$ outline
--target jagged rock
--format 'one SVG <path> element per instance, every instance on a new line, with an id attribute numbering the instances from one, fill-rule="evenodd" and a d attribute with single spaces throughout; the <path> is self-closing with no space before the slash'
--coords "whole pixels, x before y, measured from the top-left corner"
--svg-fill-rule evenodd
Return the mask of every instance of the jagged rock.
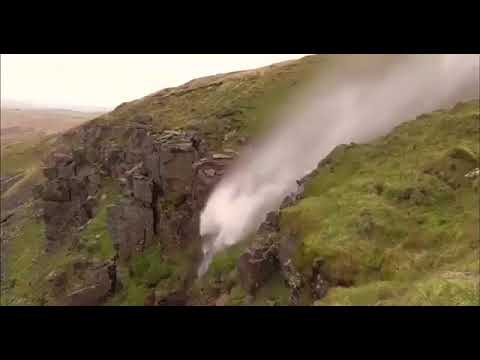
<path id="1" fill-rule="evenodd" d="M 56 178 L 57 176 L 57 168 L 55 167 L 46 167 L 42 169 L 42 171 L 44 175 L 48 180 L 52 180 Z"/>
<path id="2" fill-rule="evenodd" d="M 124 175 L 127 179 L 132 177 L 136 174 L 138 173 L 139 175 L 139 172 L 143 165 L 143 162 L 140 162 L 128 170 L 126 171 Z"/>
<path id="3" fill-rule="evenodd" d="M 108 148 L 106 152 L 103 164 L 104 168 L 113 176 L 119 176 L 121 171 L 119 165 L 125 162 L 126 155 L 124 151 L 118 148 Z"/>
<path id="4" fill-rule="evenodd" d="M 217 154 L 213 154 L 212 157 L 214 160 L 223 159 L 232 159 L 232 155 L 231 155 L 216 153 Z"/>
<path id="5" fill-rule="evenodd" d="M 95 215 L 95 210 L 97 203 L 96 198 L 93 196 L 88 196 L 83 206 L 84 206 L 89 218 L 93 218 Z"/>
<path id="6" fill-rule="evenodd" d="M 192 165 L 193 165 L 195 158 L 195 154 L 192 147 L 192 151 L 186 152 L 162 152 L 160 155 L 161 162 L 160 171 L 162 175 L 162 187 L 165 193 L 190 193 L 193 177 Z"/>
<path id="7" fill-rule="evenodd" d="M 192 195 L 193 195 L 194 207 L 198 211 L 204 206 L 209 194 L 217 183 L 218 183 L 228 167 L 230 163 L 231 159 L 211 160 L 205 158 L 193 164 L 194 175 Z"/>
<path id="8" fill-rule="evenodd" d="M 65 271 L 54 271 L 56 270 L 52 271 L 47 275 L 46 280 L 50 283 L 57 289 L 65 287 L 67 279 L 67 275 Z"/>
<path id="9" fill-rule="evenodd" d="M 88 187 L 88 178 L 80 178 L 74 177 L 69 180 L 68 184 L 70 189 L 71 198 L 72 202 L 74 200 L 84 201 L 88 198 L 89 194 Z"/>
<path id="10" fill-rule="evenodd" d="M 466 174 L 465 175 L 466 178 L 474 178 L 480 176 L 480 168 L 477 168 L 471 171 Z"/>
<path id="11" fill-rule="evenodd" d="M 118 254 L 121 261 L 128 261 L 132 255 L 142 252 L 145 246 L 150 245 L 152 241 L 154 232 L 154 214 L 152 208 L 147 208 L 130 203 L 120 204 L 109 207 L 107 224 L 113 240 L 114 244 L 118 249 Z"/>
<path id="12" fill-rule="evenodd" d="M 260 226 L 257 232 L 258 235 L 260 235 L 277 232 L 280 230 L 280 221 L 279 212 L 277 211 L 272 211 L 268 213 L 267 212 L 266 218 L 262 224 Z"/>
<path id="13" fill-rule="evenodd" d="M 10 212 L 4 215 L 2 214 L 1 218 L 0 219 L 0 223 L 4 223 L 12 217 L 14 216 L 14 212 L 12 212 L 14 211 Z"/>
<path id="14" fill-rule="evenodd" d="M 68 179 L 75 175 L 75 164 L 72 159 L 72 161 L 62 166 L 57 166 L 57 177 L 63 179 Z"/>
<path id="15" fill-rule="evenodd" d="M 151 204 L 153 199 L 153 184 L 151 180 L 145 177 L 133 176 L 133 192 L 135 199 L 140 201 L 146 205 Z"/>
<path id="16" fill-rule="evenodd" d="M 240 257 L 237 266 L 242 286 L 246 292 L 252 294 L 267 281 L 274 271 L 277 269 L 276 250 L 274 245 L 267 245 L 265 246 L 251 247 L 244 253 Z"/>
<path id="17" fill-rule="evenodd" d="M 61 167 L 66 165 L 72 162 L 73 161 L 73 157 L 67 154 L 61 153 L 54 153 L 53 156 L 53 160 L 56 167 Z"/>
<path id="18" fill-rule="evenodd" d="M 43 194 L 44 188 L 42 184 L 38 184 L 33 187 L 32 192 L 34 199 L 39 199 L 43 197 Z"/>
<path id="19" fill-rule="evenodd" d="M 289 288 L 291 292 L 290 297 L 290 301 L 291 305 L 298 305 L 299 301 L 300 293 L 303 283 L 301 274 L 296 270 L 290 258 L 286 262 L 281 264 L 282 273 L 286 283 Z"/>
<path id="20" fill-rule="evenodd" d="M 80 148 L 75 149 L 72 151 L 73 159 L 76 165 L 80 167 L 87 163 L 87 160 L 85 154 L 85 149 L 82 147 L 78 147 Z"/>
<path id="21" fill-rule="evenodd" d="M 67 295 L 66 305 L 71 306 L 91 306 L 100 305 L 114 290 L 116 282 L 116 265 L 112 262 L 106 262 L 88 269 L 85 275 L 85 281 L 86 283 L 84 287 Z"/>
<path id="22" fill-rule="evenodd" d="M 90 195 L 95 195 L 98 191 L 101 185 L 101 177 L 99 174 L 95 173 L 91 175 L 88 175 L 86 179 L 87 183 L 87 194 Z"/>
<path id="23" fill-rule="evenodd" d="M 216 172 L 215 173 L 215 169 L 207 169 L 202 172 L 206 175 L 206 176 L 211 177 L 215 176 Z"/>
<path id="24" fill-rule="evenodd" d="M 68 186 L 68 182 L 64 180 L 53 180 L 46 183 L 43 193 L 43 199 L 47 201 L 51 201 L 64 202 L 71 200 L 71 194 L 70 190 Z"/>
<path id="25" fill-rule="evenodd" d="M 89 164 L 84 164 L 84 165 L 76 167 L 75 174 L 80 178 L 89 177 L 97 175 L 98 177 L 97 170 L 93 165 Z"/>
<path id="26" fill-rule="evenodd" d="M 157 184 L 161 184 L 160 158 L 160 156 L 157 152 L 152 154 L 147 154 L 145 158 L 145 162 L 144 165 L 147 171 L 147 175 L 151 177 L 153 181 Z"/>
<path id="27" fill-rule="evenodd" d="M 84 208 L 78 205 L 78 203 L 73 204 L 70 202 L 44 201 L 43 204 L 43 217 L 45 224 L 45 235 L 47 242 L 47 251 L 52 250 L 56 245 L 63 244 L 67 241 L 70 229 L 84 224 L 89 218 Z"/>
<path id="28" fill-rule="evenodd" d="M 311 287 L 313 297 L 315 300 L 319 300 L 323 298 L 327 293 L 330 286 L 326 276 L 322 270 L 323 261 L 319 259 L 316 259 L 313 264 L 312 271 L 312 275 L 310 287 Z"/>

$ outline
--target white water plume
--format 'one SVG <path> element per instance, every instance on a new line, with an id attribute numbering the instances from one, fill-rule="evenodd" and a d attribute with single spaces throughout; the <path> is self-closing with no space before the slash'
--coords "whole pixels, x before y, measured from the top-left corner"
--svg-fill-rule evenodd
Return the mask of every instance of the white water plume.
<path id="1" fill-rule="evenodd" d="M 296 181 L 313 169 L 338 144 L 367 141 L 377 136 L 384 134 L 402 122 L 460 101 L 479 98 L 479 55 L 340 55 L 331 56 L 332 64 L 327 70 L 323 70 L 310 88 L 292 104 L 287 105 L 278 116 L 277 126 L 265 137 L 257 142 L 249 153 L 240 156 L 235 165 L 213 191 L 201 215 L 200 224 L 200 233 L 203 238 L 203 260 L 198 272 L 200 276 L 206 272 L 213 256 L 218 252 L 240 241 L 257 229 L 268 211 L 278 208 L 286 195 L 296 189 Z"/>

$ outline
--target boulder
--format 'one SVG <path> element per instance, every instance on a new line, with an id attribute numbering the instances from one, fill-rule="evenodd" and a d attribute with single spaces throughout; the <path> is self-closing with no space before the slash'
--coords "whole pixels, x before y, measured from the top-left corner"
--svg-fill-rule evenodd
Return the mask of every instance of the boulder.
<path id="1" fill-rule="evenodd" d="M 56 290 L 60 290 L 64 288 L 66 284 L 67 280 L 67 275 L 65 271 L 56 271 L 54 270 L 49 273 L 46 278 L 47 282 L 49 282 Z"/>
<path id="2" fill-rule="evenodd" d="M 66 306 L 94 306 L 102 304 L 109 295 L 114 291 L 116 283 L 116 268 L 115 263 L 109 261 L 101 264 L 95 265 L 88 269 L 85 274 L 85 283 L 82 288 L 67 295 Z"/>

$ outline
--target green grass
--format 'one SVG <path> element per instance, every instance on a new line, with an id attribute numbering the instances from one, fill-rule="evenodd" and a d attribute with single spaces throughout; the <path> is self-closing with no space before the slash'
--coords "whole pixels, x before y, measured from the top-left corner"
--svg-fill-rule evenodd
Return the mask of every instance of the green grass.
<path id="1" fill-rule="evenodd" d="M 294 206 L 283 210 L 281 221 L 283 232 L 295 234 L 302 240 L 295 261 L 301 271 L 308 274 L 315 259 L 324 259 L 324 270 L 335 286 L 320 304 L 374 305 L 388 298 L 391 304 L 471 304 L 475 294 L 478 300 L 478 288 L 473 287 L 473 280 L 440 280 L 436 274 L 443 272 L 470 272 L 478 274 L 479 237 L 478 224 L 479 213 L 478 192 L 474 188 L 474 180 L 464 178 L 466 172 L 478 166 L 479 152 L 479 118 L 478 101 L 472 101 L 449 111 L 437 112 L 403 124 L 387 136 L 371 143 L 338 150 L 332 157 L 331 165 L 320 170 L 306 188 L 306 198 Z"/>
<path id="2" fill-rule="evenodd" d="M 114 252 L 113 241 L 107 226 L 108 206 L 116 201 L 120 195 L 118 187 L 114 182 L 110 182 L 104 184 L 102 193 L 98 195 L 99 200 L 96 215 L 80 234 L 80 242 L 87 251 L 89 255 L 98 257 L 105 260 L 110 259 L 114 256 Z"/>
<path id="3" fill-rule="evenodd" d="M 50 136 L 38 139 L 30 139 L 29 141 L 12 144 L 2 147 L 1 152 L 0 172 L 3 176 L 12 175 L 36 166 L 39 164 L 42 158 L 51 147 L 51 140 L 54 138 Z"/>
<path id="4" fill-rule="evenodd" d="M 54 270 L 59 271 L 67 270 L 75 256 L 70 253 L 64 247 L 53 254 L 47 254 L 43 253 L 45 239 L 44 236 L 44 226 L 43 222 L 34 218 L 32 212 L 31 206 L 28 206 L 23 209 L 17 210 L 16 217 L 21 218 L 16 224 L 20 232 L 9 242 L 7 255 L 7 282 L 14 285 L 2 291 L 1 302 L 2 305 L 41 305 L 53 299 L 50 296 L 50 287 L 45 277 Z"/>
<path id="5" fill-rule="evenodd" d="M 164 249 L 159 245 L 152 245 L 141 254 L 137 255 L 133 258 L 128 266 L 120 269 L 123 288 L 108 305 L 116 305 L 139 306 L 144 305 L 145 299 L 148 293 L 154 291 L 158 298 L 183 290 L 185 282 L 190 275 L 191 267 L 191 263 L 188 252 L 184 253 L 166 254 Z"/>
<path id="6" fill-rule="evenodd" d="M 118 125 L 131 122 L 137 114 L 149 114 L 153 119 L 154 128 L 158 131 L 165 129 L 197 129 L 207 141 L 212 149 L 220 150 L 224 147 L 235 147 L 236 141 L 240 136 L 249 136 L 263 131 L 274 121 L 276 112 L 290 101 L 296 93 L 309 83 L 314 72 L 328 69 L 330 58 L 325 56 L 309 56 L 289 64 L 273 66 L 265 70 L 231 75 L 222 75 L 217 81 L 221 81 L 220 85 L 208 86 L 199 85 L 196 89 L 182 93 L 176 88 L 177 93 L 161 98 L 155 94 L 130 102 L 110 113 L 93 120 L 98 123 Z M 224 137 L 228 132 L 233 136 L 224 144 Z M 200 79 L 195 82 L 204 84 L 210 80 Z"/>

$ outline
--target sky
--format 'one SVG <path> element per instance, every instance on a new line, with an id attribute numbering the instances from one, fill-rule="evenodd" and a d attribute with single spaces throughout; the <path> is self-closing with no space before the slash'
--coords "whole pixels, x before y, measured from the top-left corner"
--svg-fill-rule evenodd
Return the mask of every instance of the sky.
<path id="1" fill-rule="evenodd" d="M 1 94 L 2 104 L 12 101 L 32 104 L 40 106 L 59 107 L 81 110 L 101 108 L 111 109 L 123 102 L 139 98 L 167 87 L 177 86 L 198 77 L 234 71 L 251 69 L 305 56 L 304 54 L 182 54 L 178 55 L 172 54 L 106 54 L 79 54 L 31 54 L 1 54 Z"/>

